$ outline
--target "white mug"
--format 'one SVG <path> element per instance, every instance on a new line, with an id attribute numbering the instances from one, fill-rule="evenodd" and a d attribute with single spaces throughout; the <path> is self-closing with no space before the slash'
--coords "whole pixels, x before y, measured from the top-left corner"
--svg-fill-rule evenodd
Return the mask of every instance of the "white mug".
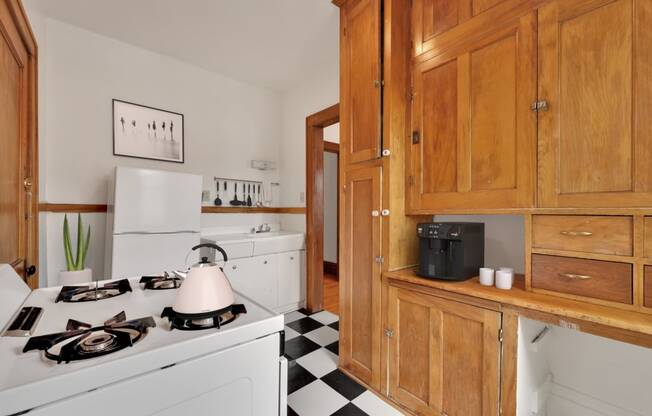
<path id="1" fill-rule="evenodd" d="M 508 290 L 512 288 L 513 280 L 513 274 L 507 271 L 500 270 L 496 271 L 495 285 L 498 289 Z"/>
<path id="2" fill-rule="evenodd" d="M 479 278 L 480 284 L 487 286 L 493 286 L 494 284 L 494 269 L 485 267 L 479 269 Z"/>
<path id="3" fill-rule="evenodd" d="M 510 267 L 501 267 L 497 270 L 504 271 L 514 274 L 512 273 L 514 273 L 514 269 Z"/>

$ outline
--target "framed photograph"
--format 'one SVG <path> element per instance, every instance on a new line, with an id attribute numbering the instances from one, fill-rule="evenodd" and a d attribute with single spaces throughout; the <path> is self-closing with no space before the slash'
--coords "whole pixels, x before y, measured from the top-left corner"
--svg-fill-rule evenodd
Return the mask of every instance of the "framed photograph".
<path id="1" fill-rule="evenodd" d="M 113 154 L 117 156 L 123 156 L 157 160 L 184 163 L 184 115 L 178 113 L 119 100 L 113 98 Z"/>

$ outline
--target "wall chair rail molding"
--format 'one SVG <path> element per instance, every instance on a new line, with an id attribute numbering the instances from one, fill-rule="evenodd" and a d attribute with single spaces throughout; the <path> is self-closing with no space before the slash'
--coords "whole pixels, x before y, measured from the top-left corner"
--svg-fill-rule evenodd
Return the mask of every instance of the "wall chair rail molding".
<path id="1" fill-rule="evenodd" d="M 303 207 L 225 207 L 203 206 L 201 212 L 205 214 L 220 213 L 239 213 L 259 213 L 282 214 L 305 214 L 307 208 Z M 41 202 L 39 205 L 39 212 L 50 212 L 67 213 L 71 212 L 90 213 L 103 213 L 107 212 L 107 204 L 83 204 L 61 203 L 53 203 Z"/>

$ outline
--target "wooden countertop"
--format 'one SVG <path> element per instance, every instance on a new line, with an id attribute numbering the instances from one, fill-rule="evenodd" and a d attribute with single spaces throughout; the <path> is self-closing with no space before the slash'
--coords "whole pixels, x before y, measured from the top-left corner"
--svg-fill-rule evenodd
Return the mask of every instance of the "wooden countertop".
<path id="1" fill-rule="evenodd" d="M 401 271 L 387 272 L 383 275 L 384 280 L 391 279 L 400 281 L 491 301 L 502 304 L 579 320 L 648 335 L 652 335 L 652 314 L 636 312 L 576 301 L 564 298 L 532 292 L 524 290 L 524 280 L 522 276 L 517 276 L 514 287 L 510 291 L 480 285 L 477 277 L 463 282 L 452 282 L 422 278 L 416 275 L 414 269 L 406 269 Z"/>

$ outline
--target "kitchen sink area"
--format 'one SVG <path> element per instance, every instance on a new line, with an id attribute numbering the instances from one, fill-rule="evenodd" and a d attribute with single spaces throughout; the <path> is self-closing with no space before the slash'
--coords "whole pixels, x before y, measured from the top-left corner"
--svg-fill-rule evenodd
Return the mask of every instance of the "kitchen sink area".
<path id="1" fill-rule="evenodd" d="M 239 232 L 205 235 L 201 238 L 202 243 L 211 243 L 219 245 L 227 252 L 228 262 L 222 262 L 224 270 L 234 289 L 250 297 L 268 308 L 280 313 L 291 311 L 305 306 L 305 235 L 299 232 L 280 230 L 272 230 L 261 232 Z M 215 257 L 215 250 L 201 251 L 201 255 L 220 263 L 221 259 Z"/>

